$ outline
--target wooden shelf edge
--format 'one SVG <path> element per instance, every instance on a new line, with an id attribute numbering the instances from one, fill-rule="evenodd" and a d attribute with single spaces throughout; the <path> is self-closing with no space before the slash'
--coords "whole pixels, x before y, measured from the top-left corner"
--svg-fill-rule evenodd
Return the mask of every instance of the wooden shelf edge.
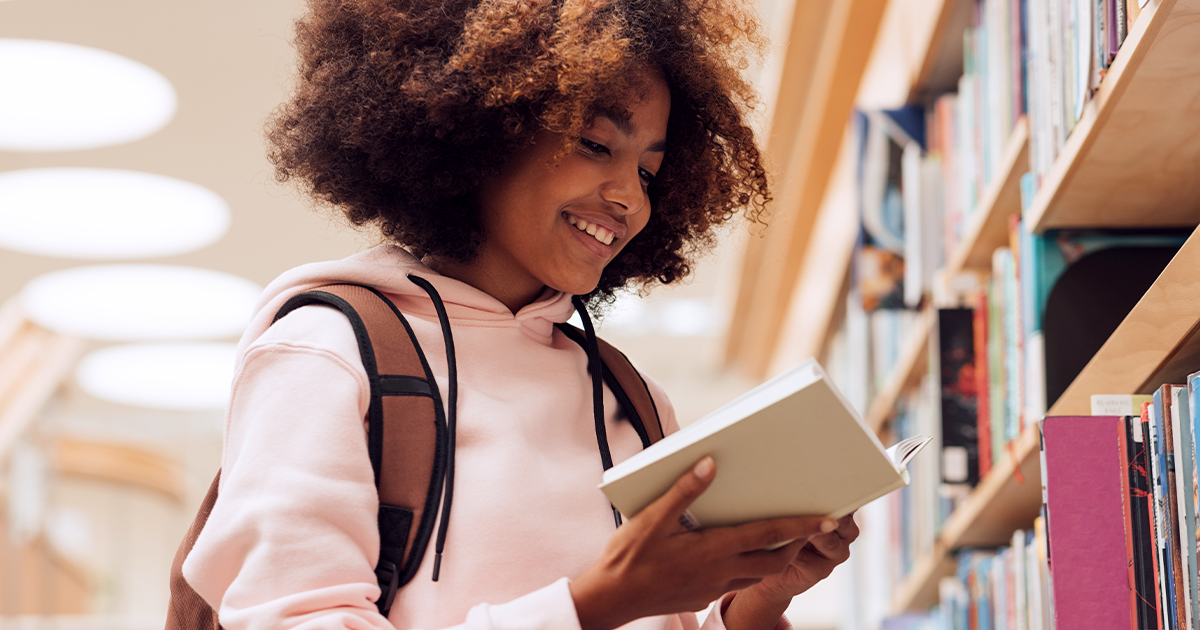
<path id="1" fill-rule="evenodd" d="M 1122 46 L 1095 94 L 1085 105 L 1083 113 L 1071 132 L 1033 199 L 1026 215 L 1026 220 L 1033 231 L 1040 233 L 1055 227 L 1088 227 L 1059 225 L 1055 220 L 1054 207 L 1069 186 L 1079 164 L 1085 160 L 1090 149 L 1118 106 L 1122 95 L 1133 79 L 1177 0 L 1150 0 Z"/>
<path id="2" fill-rule="evenodd" d="M 907 103 L 920 104 L 949 86 L 937 84 L 938 75 L 944 72 L 948 63 L 961 73 L 962 55 L 962 29 L 972 18 L 971 4 L 962 0 L 943 0 L 917 73 L 909 87 Z M 946 59 L 951 55 L 957 59 Z M 947 49 L 953 52 L 947 53 Z"/>
<path id="3" fill-rule="evenodd" d="M 968 268 L 991 268 L 991 253 L 998 247 L 1004 246 L 1008 240 L 1008 216 L 1020 214 L 1020 179 L 1029 169 L 1028 149 L 1029 141 L 1029 120 L 1022 116 L 1012 130 L 1003 150 L 1000 169 L 987 187 L 976 211 L 972 216 L 959 244 L 947 267 L 952 276 Z"/>
<path id="4" fill-rule="evenodd" d="M 1194 305 L 1200 302 L 1200 279 L 1195 272 L 1200 266 L 1200 228 L 1196 228 L 1160 275 L 1108 339 L 1050 408 L 1048 415 L 1087 415 L 1090 411 L 1090 395 L 1095 394 L 1122 393 L 1140 393 L 1147 387 L 1155 388 L 1162 382 L 1152 382 L 1156 378 L 1176 378 L 1177 374 L 1163 374 L 1163 368 L 1184 351 L 1191 352 L 1186 346 L 1193 342 L 1200 319 Z"/>
<path id="5" fill-rule="evenodd" d="M 1019 483 L 1040 485 L 1040 478 L 1031 476 L 1026 470 L 1038 463 L 1040 455 L 1040 440 L 1037 425 L 1029 425 L 1013 442 L 1009 450 L 979 483 L 971 494 L 946 521 L 930 555 L 919 559 L 914 565 L 913 571 L 901 582 L 892 601 L 892 611 L 897 613 L 927 609 L 937 603 L 938 583 L 941 578 L 952 575 L 956 567 L 952 554 L 958 549 L 973 545 L 980 536 L 973 531 L 983 524 L 984 509 L 993 504 L 1000 495 L 1011 490 Z M 1019 468 L 1023 471 L 1022 483 L 1015 473 Z"/>
<path id="6" fill-rule="evenodd" d="M 927 307 L 922 312 L 917 328 L 904 346 L 887 381 L 870 404 L 865 418 L 869 427 L 878 434 L 882 431 L 888 419 L 893 415 L 894 409 L 899 399 L 911 386 L 917 382 L 927 365 L 925 361 L 928 344 L 935 320 L 933 310 Z"/>

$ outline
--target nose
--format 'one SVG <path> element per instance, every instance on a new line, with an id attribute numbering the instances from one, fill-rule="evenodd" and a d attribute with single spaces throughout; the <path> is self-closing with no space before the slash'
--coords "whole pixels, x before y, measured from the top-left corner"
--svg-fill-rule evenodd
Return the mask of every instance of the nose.
<path id="1" fill-rule="evenodd" d="M 619 207 L 621 215 L 632 215 L 642 210 L 648 202 L 648 198 L 644 189 L 638 167 L 636 166 L 614 169 L 613 173 L 601 187 L 600 192 L 603 199 Z"/>

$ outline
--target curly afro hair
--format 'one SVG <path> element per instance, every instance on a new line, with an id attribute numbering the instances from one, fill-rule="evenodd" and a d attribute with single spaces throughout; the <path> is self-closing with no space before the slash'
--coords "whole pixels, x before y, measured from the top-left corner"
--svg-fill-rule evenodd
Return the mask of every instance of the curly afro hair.
<path id="1" fill-rule="evenodd" d="M 293 97 L 275 112 L 266 129 L 278 180 L 296 180 L 316 199 L 339 208 L 354 225 L 376 224 L 385 236 L 420 256 L 431 254 L 469 262 L 483 238 L 473 196 L 482 180 L 494 174 L 542 128 L 576 139 L 599 111 L 622 111 L 611 95 L 640 91 L 645 67 L 660 72 L 670 89 L 672 106 L 668 122 L 666 158 L 649 191 L 653 210 L 647 226 L 606 268 L 590 302 L 607 302 L 620 287 L 672 283 L 689 275 L 693 259 L 713 245 L 716 228 L 740 211 L 759 221 L 770 196 L 761 156 L 745 116 L 756 104 L 756 93 L 742 77 L 750 56 L 761 52 L 764 41 L 752 11 L 731 0 L 310 0 L 308 13 L 297 22 L 299 71 Z"/>

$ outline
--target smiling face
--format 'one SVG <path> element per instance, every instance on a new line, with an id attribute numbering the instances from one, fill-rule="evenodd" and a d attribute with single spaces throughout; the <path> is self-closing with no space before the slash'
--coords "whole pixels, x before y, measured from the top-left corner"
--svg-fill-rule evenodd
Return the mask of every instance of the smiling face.
<path id="1" fill-rule="evenodd" d="M 577 295 L 589 293 L 597 286 L 604 268 L 647 224 L 651 210 L 647 188 L 663 162 L 671 95 L 665 82 L 656 76 L 647 80 L 643 98 L 627 105 L 629 118 L 603 113 L 597 116 L 575 145 L 562 154 L 562 136 L 544 131 L 538 133 L 530 146 L 515 155 L 498 176 L 485 182 L 479 189 L 480 217 L 485 236 L 475 259 L 465 264 L 441 260 L 429 261 L 435 270 L 466 282 L 494 296 L 515 312 L 535 299 L 545 287 Z"/>

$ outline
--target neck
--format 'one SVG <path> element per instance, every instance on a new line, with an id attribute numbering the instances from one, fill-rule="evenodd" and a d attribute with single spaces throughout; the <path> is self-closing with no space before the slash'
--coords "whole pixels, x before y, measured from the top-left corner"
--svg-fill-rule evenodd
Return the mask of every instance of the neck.
<path id="1" fill-rule="evenodd" d="M 421 261 L 428 267 L 441 275 L 463 282 L 495 298 L 503 304 L 514 314 L 537 299 L 545 289 L 545 285 L 534 280 L 520 282 L 505 274 L 496 272 L 493 265 L 479 264 L 478 260 L 468 263 L 464 263 L 434 256 L 427 256 Z"/>

